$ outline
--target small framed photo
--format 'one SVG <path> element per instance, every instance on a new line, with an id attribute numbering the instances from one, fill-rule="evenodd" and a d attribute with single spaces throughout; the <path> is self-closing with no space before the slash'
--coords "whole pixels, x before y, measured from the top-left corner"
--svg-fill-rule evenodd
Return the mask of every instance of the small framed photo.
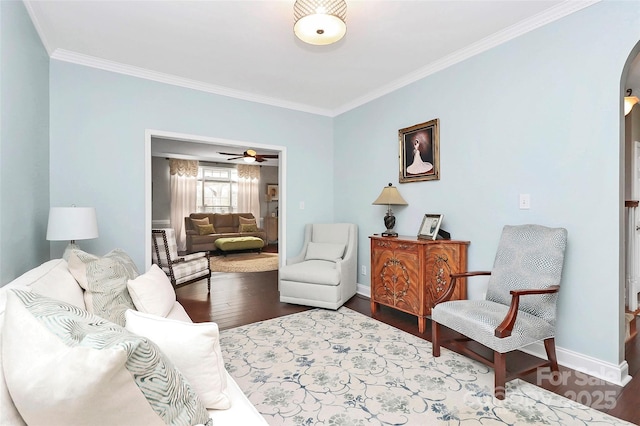
<path id="1" fill-rule="evenodd" d="M 266 193 L 268 201 L 278 201 L 279 199 L 279 192 L 278 185 L 276 184 L 267 184 L 267 189 Z"/>
<path id="2" fill-rule="evenodd" d="M 434 119 L 427 122 L 419 124 L 399 130 L 399 182 L 404 183 L 418 181 L 435 180 L 439 180 L 440 175 L 439 152 L 439 119 Z"/>
<path id="3" fill-rule="evenodd" d="M 443 218 L 443 214 L 425 214 L 424 218 L 420 227 L 418 234 L 418 238 L 436 240 Z"/>

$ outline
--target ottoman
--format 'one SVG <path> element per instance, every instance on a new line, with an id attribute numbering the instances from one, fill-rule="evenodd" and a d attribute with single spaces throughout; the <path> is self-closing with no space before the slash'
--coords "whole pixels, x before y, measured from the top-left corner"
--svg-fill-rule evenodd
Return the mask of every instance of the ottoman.
<path id="1" fill-rule="evenodd" d="M 249 236 L 244 237 L 236 237 L 218 238 L 215 242 L 215 246 L 225 255 L 232 252 L 251 251 L 255 251 L 260 252 L 264 245 L 264 241 L 260 238 Z"/>

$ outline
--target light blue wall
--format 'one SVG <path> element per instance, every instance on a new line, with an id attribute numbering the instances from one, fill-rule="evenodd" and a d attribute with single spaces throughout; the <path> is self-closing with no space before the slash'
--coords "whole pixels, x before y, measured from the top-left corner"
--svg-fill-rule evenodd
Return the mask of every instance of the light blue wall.
<path id="1" fill-rule="evenodd" d="M 302 242 L 304 223 L 333 220 L 333 167 L 332 122 L 330 118 L 244 101 L 52 60 L 51 65 L 51 202 L 53 206 L 75 205 L 96 207 L 100 237 L 94 240 L 79 241 L 79 245 L 86 250 L 101 255 L 118 246 L 129 253 L 140 268 L 144 267 L 144 252 L 150 238 L 145 233 L 144 152 L 145 130 L 150 129 L 287 147 L 287 171 L 289 178 L 287 188 L 287 249 L 289 255 L 297 254 Z M 52 247 L 51 257 L 61 256 L 65 243 L 54 243 Z M 305 201 L 305 210 L 299 210 L 299 201 Z"/>
<path id="2" fill-rule="evenodd" d="M 45 238 L 49 206 L 49 150 L 48 139 L 49 125 L 48 108 L 49 92 L 48 71 L 48 56 L 21 1 L 0 1 L 0 285 L 5 284 L 25 271 L 48 259 L 49 245 Z"/>
<path id="3" fill-rule="evenodd" d="M 568 228 L 569 238 L 558 312 L 558 346 L 618 365 L 624 352 L 618 347 L 622 304 L 620 285 L 621 209 L 621 73 L 629 55 L 640 38 L 640 9 L 637 2 L 603 2 L 522 36 L 338 117 L 335 121 L 335 220 L 356 221 L 360 226 L 359 265 L 369 265 L 369 235 L 383 231 L 384 207 L 370 205 L 388 182 L 393 182 L 410 205 L 395 209 L 399 234 L 416 235 L 424 213 L 444 213 L 443 226 L 455 239 L 470 240 L 469 263 L 470 270 L 490 270 L 503 224 L 537 223 Z M 439 117 L 441 180 L 398 184 L 398 129 Z M 480 298 L 486 287 L 486 279 L 477 278 L 469 281 L 471 296 Z M 519 193 L 531 194 L 531 210 L 518 210 Z M 359 283 L 369 284 L 369 276 L 359 275 Z"/>

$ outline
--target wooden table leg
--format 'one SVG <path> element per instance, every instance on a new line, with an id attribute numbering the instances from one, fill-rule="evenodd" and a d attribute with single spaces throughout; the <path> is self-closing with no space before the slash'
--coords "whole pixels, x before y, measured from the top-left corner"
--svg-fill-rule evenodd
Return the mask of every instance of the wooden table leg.
<path id="1" fill-rule="evenodd" d="M 424 333 L 426 329 L 426 317 L 418 317 L 418 328 L 420 333 Z"/>
<path id="2" fill-rule="evenodd" d="M 372 315 L 376 313 L 378 309 L 378 303 L 377 303 L 372 300 L 371 301 L 371 313 Z"/>

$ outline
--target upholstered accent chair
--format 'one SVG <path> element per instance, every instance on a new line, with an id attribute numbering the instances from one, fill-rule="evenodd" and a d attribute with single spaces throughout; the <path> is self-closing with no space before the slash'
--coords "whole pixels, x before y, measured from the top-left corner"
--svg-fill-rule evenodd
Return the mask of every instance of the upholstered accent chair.
<path id="1" fill-rule="evenodd" d="M 210 292 L 211 280 L 210 257 L 208 252 L 199 252 L 182 256 L 178 256 L 177 243 L 176 244 L 175 231 L 171 228 L 164 229 L 152 229 L 152 241 L 153 245 L 152 256 L 152 262 L 156 264 L 166 273 L 174 287 L 176 288 L 207 278 L 208 292 Z"/>
<path id="2" fill-rule="evenodd" d="M 460 352 L 493 368 L 495 372 L 495 397 L 504 400 L 506 381 L 531 372 L 541 367 L 549 366 L 553 372 L 558 373 L 558 367 L 555 350 L 555 333 L 556 305 L 564 260 L 564 254 L 567 241 L 567 231 L 563 228 L 550 228 L 538 225 L 504 226 L 492 271 L 458 273 L 451 275 L 453 289 L 457 278 L 479 275 L 490 275 L 485 300 L 458 300 L 439 303 L 432 310 L 432 340 L 434 357 L 440 356 L 440 347 L 443 342 L 441 331 L 441 324 L 461 334 L 466 337 L 450 339 L 451 345 Z M 543 341 L 548 361 L 507 377 L 506 364 L 506 354 L 538 341 Z M 493 350 L 493 360 L 481 355 L 459 342 L 473 340 Z"/>
<path id="3" fill-rule="evenodd" d="M 356 294 L 357 266 L 357 225 L 345 223 L 336 224 L 307 224 L 305 228 L 304 240 L 301 252 L 296 256 L 287 260 L 286 265 L 280 268 L 279 273 L 280 302 L 332 309 L 337 309 Z"/>

